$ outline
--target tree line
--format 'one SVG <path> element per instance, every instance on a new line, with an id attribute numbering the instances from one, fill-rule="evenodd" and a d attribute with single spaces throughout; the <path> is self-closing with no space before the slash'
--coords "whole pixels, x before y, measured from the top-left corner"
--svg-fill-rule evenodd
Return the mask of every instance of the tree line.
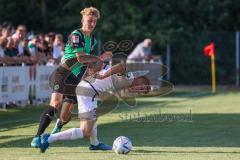
<path id="1" fill-rule="evenodd" d="M 171 81 L 177 84 L 210 84 L 210 59 L 202 55 L 204 45 L 214 40 L 216 47 L 216 56 L 217 78 L 218 83 L 223 84 L 234 84 L 235 78 L 235 31 L 239 30 L 240 26 L 240 0 L 150 0 L 123 0 L 119 1 L 113 0 L 57 0 L 53 1 L 47 0 L 0 0 L 0 14 L 1 22 L 8 21 L 13 23 L 13 25 L 21 24 L 25 24 L 29 30 L 37 32 L 47 32 L 51 31 L 63 33 L 66 37 L 73 30 L 79 27 L 81 22 L 80 11 L 83 7 L 93 6 L 99 9 L 101 13 L 101 18 L 98 23 L 95 33 L 98 38 L 103 43 L 110 40 L 118 42 L 124 39 L 132 40 L 136 44 L 147 37 L 152 38 L 154 44 L 153 51 L 156 55 L 161 55 L 164 63 L 166 56 L 166 45 L 170 43 L 171 49 Z"/>

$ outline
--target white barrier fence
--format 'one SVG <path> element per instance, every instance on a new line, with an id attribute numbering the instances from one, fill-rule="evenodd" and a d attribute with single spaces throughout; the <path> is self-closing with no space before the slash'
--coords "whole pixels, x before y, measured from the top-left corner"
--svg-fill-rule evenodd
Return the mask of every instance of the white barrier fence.
<path id="1" fill-rule="evenodd" d="M 48 66 L 38 66 L 36 69 L 36 80 L 35 78 L 34 83 L 36 87 L 36 99 L 42 99 L 49 98 L 49 95 L 50 97 L 52 91 L 50 87 L 49 86 L 49 78 L 50 74 L 58 67 Z"/>
<path id="2" fill-rule="evenodd" d="M 8 66 L 10 67 L 0 67 L 0 105 L 4 105 L 8 103 L 19 101 L 27 101 L 31 98 L 38 99 L 48 99 L 51 93 L 51 89 L 49 86 L 49 77 L 52 72 L 58 67 L 56 66 L 32 66 L 16 67 L 12 67 Z"/>
<path id="3" fill-rule="evenodd" d="M 29 101 L 41 101 L 45 99 L 49 99 L 51 94 L 52 90 L 49 86 L 49 77 L 53 71 L 58 67 L 56 66 L 34 66 L 12 67 L 0 67 L 0 106 L 4 106 L 9 103 L 15 102 L 19 102 L 25 104 Z M 160 86 L 162 82 L 158 80 L 167 72 L 167 68 L 163 66 L 161 62 L 152 62 L 148 63 L 144 62 L 127 62 L 127 68 L 133 71 L 138 70 L 148 70 L 147 78 L 149 78 L 153 84 Z"/>

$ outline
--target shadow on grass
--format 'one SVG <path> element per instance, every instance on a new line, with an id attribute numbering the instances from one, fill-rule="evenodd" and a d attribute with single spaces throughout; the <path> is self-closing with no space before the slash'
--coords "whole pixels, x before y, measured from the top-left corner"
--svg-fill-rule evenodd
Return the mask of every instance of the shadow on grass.
<path id="1" fill-rule="evenodd" d="M 107 144 L 111 145 L 114 139 L 119 136 L 123 135 L 129 137 L 132 141 L 134 146 L 140 146 L 174 147 L 240 147 L 240 141 L 239 137 L 240 129 L 239 125 L 240 123 L 240 114 L 193 114 L 192 117 L 193 122 L 137 122 L 133 120 L 131 121 L 122 121 L 114 123 L 110 123 L 99 125 L 98 130 L 99 139 Z M 0 148 L 22 147 L 29 148 L 32 137 L 28 137 L 21 137 L 18 139 L 8 141 L 0 144 Z M 63 141 L 55 143 L 50 147 L 57 147 L 61 146 L 70 147 L 89 146 L 89 141 L 87 140 L 78 139 L 73 141 Z M 8 138 L 7 132 L 6 135 L 2 135 L 3 137 Z M 15 135 L 17 139 L 19 135 Z"/>
<path id="2" fill-rule="evenodd" d="M 0 112 L 0 131 L 7 131 L 12 130 L 18 128 L 22 128 L 33 125 L 33 123 L 37 123 L 39 122 L 39 118 L 42 112 L 46 107 L 47 106 L 43 107 L 42 106 L 40 107 L 33 107 L 19 108 L 9 109 L 6 111 Z"/>
<path id="3" fill-rule="evenodd" d="M 38 107 L 16 108 L 14 108 L 15 111 L 8 112 L 2 111 L 0 111 L 0 131 L 9 131 L 18 128 L 25 127 L 33 125 L 33 123 L 37 123 L 39 122 L 39 118 L 41 114 L 45 109 L 48 105 L 43 105 L 39 107 Z M 213 95 L 209 92 L 199 92 L 179 91 L 175 91 L 177 92 L 173 92 L 170 94 L 163 97 L 167 97 L 186 98 L 188 99 L 178 100 L 161 100 L 161 97 L 159 97 L 160 101 L 151 101 L 150 103 L 148 98 L 147 98 L 138 103 L 138 105 L 134 107 L 130 107 L 121 101 L 121 107 L 119 107 L 112 112 L 114 113 L 120 113 L 124 111 L 133 111 L 134 109 L 138 109 L 148 107 L 154 108 L 156 107 L 160 109 L 168 105 L 172 105 L 176 104 L 181 103 L 188 100 L 189 97 L 192 101 L 192 99 L 197 98 L 197 99 Z M 228 94 L 226 93 L 221 93 L 224 94 Z M 150 99 L 153 97 L 149 97 Z"/>
<path id="4" fill-rule="evenodd" d="M 30 144 L 32 140 L 33 137 L 28 135 L 24 136 L 20 136 L 16 135 L 17 136 L 12 136 L 8 138 L 19 138 L 17 139 L 11 140 L 7 142 L 1 143 L 0 144 L 0 148 L 29 148 L 31 147 Z M 55 147 L 79 147 L 84 146 L 88 147 L 89 145 L 89 141 L 85 139 L 77 139 L 79 140 L 69 141 L 61 141 L 57 142 L 49 147 Z M 6 137 L 5 135 L 4 137 Z"/>
<path id="5" fill-rule="evenodd" d="M 3 132 L 12 130 L 22 128 L 20 129 L 27 128 L 28 128 L 32 126 L 36 126 L 37 128 L 36 122 L 40 121 L 36 119 L 35 120 L 33 119 L 29 119 L 31 120 L 26 120 L 18 122 L 15 122 L 10 125 L 9 124 L 5 126 L 0 127 L 0 131 Z"/>
<path id="6" fill-rule="evenodd" d="M 148 146 L 151 147 L 240 147 L 240 140 L 239 136 L 240 130 L 239 123 L 240 125 L 240 114 L 192 114 L 192 122 L 186 122 L 175 120 L 171 121 L 167 120 L 159 121 L 149 118 L 153 115 L 148 115 L 149 121 L 142 121 L 134 117 L 131 120 L 127 119 L 121 119 L 119 116 L 119 121 L 114 123 L 108 123 L 99 125 L 98 130 L 99 140 L 105 143 L 111 145 L 115 138 L 122 135 L 129 137 L 133 141 L 133 146 L 140 147 Z M 15 112 L 0 112 L 0 143 L 0 148 L 30 148 L 30 143 L 32 139 L 32 136 L 28 135 L 23 136 L 13 131 L 10 136 L 8 135 L 9 131 L 16 129 L 23 129 L 30 128 L 36 131 L 37 127 L 32 127 L 38 123 L 40 114 L 45 109 L 42 107 L 37 107 L 35 108 L 31 108 L 19 109 Z M 167 105 L 176 104 L 182 102 L 182 100 L 172 100 L 150 101 L 147 100 L 141 101 L 136 108 L 155 107 L 161 108 Z M 57 142 L 51 146 L 52 148 L 57 147 L 70 147 L 89 146 L 89 141 L 80 139 L 78 140 Z M 198 93 L 180 92 L 165 96 L 173 97 L 194 98 L 200 99 L 210 95 L 211 93 L 204 92 L 198 95 Z M 129 109 L 129 106 L 122 106 L 113 112 L 115 113 L 121 113 Z M 158 151 L 151 151 L 146 150 L 145 152 L 153 153 Z M 135 153 L 140 152 L 144 152 L 144 150 L 136 150 Z M 221 94 L 229 94 L 227 93 L 218 93 Z M 1 142 L 2 139 L 5 142 Z M 160 152 L 166 152 L 164 151 L 159 151 Z M 186 153 L 192 152 L 190 151 Z"/>

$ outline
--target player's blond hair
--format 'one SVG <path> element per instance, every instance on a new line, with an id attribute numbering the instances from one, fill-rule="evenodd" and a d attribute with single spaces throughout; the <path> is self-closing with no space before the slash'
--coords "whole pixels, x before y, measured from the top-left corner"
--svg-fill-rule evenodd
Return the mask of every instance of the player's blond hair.
<path id="1" fill-rule="evenodd" d="M 100 14 L 99 10 L 93 7 L 89 7 L 84 9 L 79 13 L 83 16 L 86 16 L 91 15 L 97 18 L 98 20 L 100 18 Z"/>

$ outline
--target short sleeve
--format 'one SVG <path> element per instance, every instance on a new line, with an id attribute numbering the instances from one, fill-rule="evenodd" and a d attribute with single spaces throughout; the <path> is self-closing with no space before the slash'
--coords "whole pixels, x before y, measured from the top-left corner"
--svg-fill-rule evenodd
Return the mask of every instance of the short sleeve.
<path id="1" fill-rule="evenodd" d="M 84 43 L 82 39 L 81 35 L 76 32 L 74 32 L 69 36 L 69 40 L 68 41 L 70 45 L 72 50 L 74 53 L 84 51 Z"/>

